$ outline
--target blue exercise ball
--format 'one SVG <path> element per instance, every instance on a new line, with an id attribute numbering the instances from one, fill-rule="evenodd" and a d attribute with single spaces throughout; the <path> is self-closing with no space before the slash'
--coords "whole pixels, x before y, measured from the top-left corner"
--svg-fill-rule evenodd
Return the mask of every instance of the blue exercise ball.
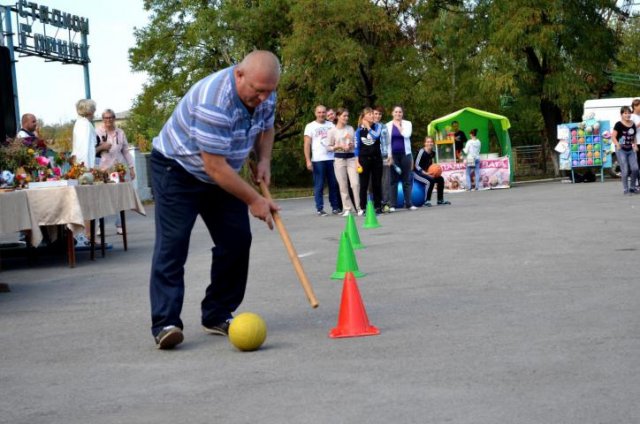
<path id="1" fill-rule="evenodd" d="M 412 204 L 417 207 L 420 207 L 424 205 L 426 194 L 425 189 L 425 185 L 413 181 L 412 186 L 412 191 L 411 196 Z M 404 195 L 402 186 L 402 182 L 399 182 L 397 186 L 397 197 L 396 208 L 404 208 Z"/>

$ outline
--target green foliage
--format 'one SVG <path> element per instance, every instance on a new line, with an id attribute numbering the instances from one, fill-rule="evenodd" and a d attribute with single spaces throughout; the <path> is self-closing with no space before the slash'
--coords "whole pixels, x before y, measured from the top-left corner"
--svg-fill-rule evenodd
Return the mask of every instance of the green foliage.
<path id="1" fill-rule="evenodd" d="M 618 52 L 616 64 L 612 66 L 612 70 L 621 74 L 621 80 L 626 81 L 615 84 L 614 92 L 611 97 L 640 97 L 640 16 L 634 16 L 621 24 L 620 30 L 621 36 L 621 40 L 618 47 Z"/>
<path id="2" fill-rule="evenodd" d="M 279 55 L 284 69 L 279 87 L 273 172 L 277 186 L 307 184 L 311 180 L 302 156 L 302 132 L 305 124 L 312 120 L 314 105 L 321 103 L 331 107 L 347 107 L 351 112 L 353 126 L 363 106 L 383 105 L 389 112 L 394 104 L 402 105 L 414 128 L 414 145 L 419 145 L 431 120 L 469 105 L 508 116 L 514 129 L 514 145 L 519 134 L 526 134 L 526 143 L 543 133 L 549 147 L 555 143 L 555 125 L 580 114 L 584 100 L 608 93 L 631 93 L 610 82 L 606 69 L 632 73 L 640 68 L 638 20 L 629 19 L 619 32 L 615 0 L 586 0 L 555 2 L 544 0 L 350 0 L 199 0 L 145 0 L 145 9 L 151 12 L 150 24 L 135 31 L 137 46 L 129 50 L 133 71 L 146 71 L 150 78 L 135 103 L 128 129 L 129 138 L 145 146 L 156 136 L 176 104 L 193 83 L 212 72 L 238 62 L 249 50 L 268 49 Z M 510 96 L 513 101 L 510 108 L 500 109 L 500 96 Z"/>

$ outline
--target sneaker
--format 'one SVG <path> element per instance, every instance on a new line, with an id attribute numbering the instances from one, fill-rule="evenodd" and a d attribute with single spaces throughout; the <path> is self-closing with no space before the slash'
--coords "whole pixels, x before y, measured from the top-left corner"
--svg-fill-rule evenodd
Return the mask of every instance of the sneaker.
<path id="1" fill-rule="evenodd" d="M 396 211 L 397 210 L 393 207 L 390 207 L 389 209 L 389 213 L 392 213 Z"/>
<path id="2" fill-rule="evenodd" d="M 426 201 L 423 206 L 426 207 L 432 207 L 432 205 L 430 201 Z"/>
<path id="3" fill-rule="evenodd" d="M 203 324 L 203 329 L 207 334 L 217 335 L 228 336 L 228 332 L 230 324 L 232 319 L 228 319 L 214 325 L 209 326 Z"/>
<path id="4" fill-rule="evenodd" d="M 317 213 L 317 215 L 323 217 L 328 216 L 328 214 L 323 210 L 318 210 Z"/>
<path id="5" fill-rule="evenodd" d="M 84 233 L 82 233 L 75 236 L 75 245 L 78 246 L 88 246 L 90 245 L 90 241 L 86 236 Z"/>
<path id="6" fill-rule="evenodd" d="M 123 231 L 122 227 L 118 227 L 120 226 L 116 227 L 116 233 L 119 235 L 123 235 Z"/>
<path id="7" fill-rule="evenodd" d="M 171 325 L 163 328 L 159 334 L 155 337 L 155 341 L 158 349 L 171 349 L 183 342 L 184 338 L 181 328 Z"/>
<path id="8" fill-rule="evenodd" d="M 333 209 L 332 212 L 333 215 L 338 215 L 342 213 L 342 210 L 338 209 Z"/>
<path id="9" fill-rule="evenodd" d="M 385 204 L 382 209 L 383 211 L 383 213 L 388 213 L 390 212 L 390 208 L 389 205 Z"/>
<path id="10" fill-rule="evenodd" d="M 407 209 L 411 211 L 413 211 L 417 210 L 417 207 L 413 205 L 407 208 Z"/>
<path id="11" fill-rule="evenodd" d="M 446 200 L 440 200 L 436 202 L 438 203 L 436 204 L 441 205 L 449 205 L 452 203 Z"/>
<path id="12" fill-rule="evenodd" d="M 363 216 L 364 215 L 364 211 L 361 209 L 357 211 L 357 215 L 359 216 Z"/>
<path id="13" fill-rule="evenodd" d="M 346 217 L 350 215 L 350 211 L 349 210 L 345 210 L 342 214 L 342 216 Z"/>

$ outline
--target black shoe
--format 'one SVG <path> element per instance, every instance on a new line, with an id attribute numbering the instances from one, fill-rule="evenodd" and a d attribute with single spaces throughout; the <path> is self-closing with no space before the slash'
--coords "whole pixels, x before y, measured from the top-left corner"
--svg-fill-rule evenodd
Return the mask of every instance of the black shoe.
<path id="1" fill-rule="evenodd" d="M 228 336 L 228 332 L 231 320 L 232 319 L 228 319 L 228 320 L 221 322 L 211 326 L 203 324 L 203 329 L 206 333 L 216 335 Z"/>
<path id="2" fill-rule="evenodd" d="M 328 216 L 328 214 L 323 210 L 318 210 L 317 213 L 317 215 L 323 217 Z"/>
<path id="3" fill-rule="evenodd" d="M 180 344 L 184 339 L 184 337 L 181 329 L 175 326 L 171 325 L 163 328 L 161 332 L 155 337 L 156 344 L 158 349 L 171 349 Z"/>
<path id="4" fill-rule="evenodd" d="M 376 208 L 375 212 L 378 216 L 379 215 L 383 213 L 381 208 Z"/>
<path id="5" fill-rule="evenodd" d="M 340 215 L 342 212 L 342 210 L 340 209 L 333 209 L 332 212 L 333 215 Z"/>
<path id="6" fill-rule="evenodd" d="M 438 203 L 436 204 L 441 205 L 449 205 L 452 203 L 446 200 L 440 200 L 436 202 Z"/>
<path id="7" fill-rule="evenodd" d="M 430 201 L 426 201 L 424 204 L 425 207 L 432 207 L 432 205 Z"/>

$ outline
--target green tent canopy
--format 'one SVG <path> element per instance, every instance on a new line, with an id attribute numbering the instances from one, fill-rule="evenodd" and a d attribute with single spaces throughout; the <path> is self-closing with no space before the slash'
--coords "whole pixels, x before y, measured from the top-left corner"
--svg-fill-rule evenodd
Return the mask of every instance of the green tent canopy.
<path id="1" fill-rule="evenodd" d="M 511 153 L 511 144 L 508 131 L 510 127 L 510 123 L 507 117 L 469 107 L 467 107 L 432 121 L 428 126 L 428 135 L 437 139 L 437 134 L 445 134 L 450 127 L 453 121 L 459 121 L 459 127 L 469 138 L 469 130 L 476 128 L 478 131 L 477 137 L 481 140 L 482 145 L 481 149 L 481 153 L 497 153 L 501 156 L 508 156 L 510 164 L 510 178 L 513 183 L 514 179 L 514 168 L 513 157 Z M 492 136 L 500 147 L 500 152 L 490 152 Z"/>

